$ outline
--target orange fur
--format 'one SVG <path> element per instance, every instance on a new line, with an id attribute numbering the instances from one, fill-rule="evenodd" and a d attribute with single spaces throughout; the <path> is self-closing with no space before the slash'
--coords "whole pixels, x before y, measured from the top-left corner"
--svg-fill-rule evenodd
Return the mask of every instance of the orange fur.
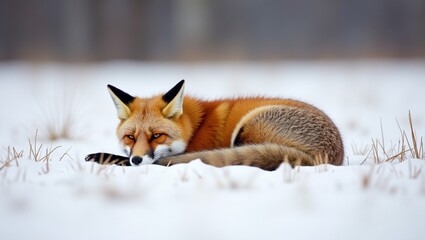
<path id="1" fill-rule="evenodd" d="M 167 93 L 149 98 L 133 97 L 116 89 L 111 90 L 111 95 L 117 107 L 120 120 L 117 130 L 117 134 L 123 146 L 130 150 L 129 157 L 147 158 L 150 163 L 156 163 L 164 165 L 187 162 L 198 158 L 207 163 L 217 166 L 240 164 L 251 165 L 270 170 L 275 169 L 282 161 L 288 161 L 292 164 L 311 165 L 315 164 L 317 158 L 326 159 L 329 163 L 337 165 L 342 164 L 343 152 L 343 144 L 338 130 L 331 120 L 320 110 L 306 103 L 290 99 L 268 98 L 261 97 L 226 99 L 211 101 L 205 101 L 187 96 L 183 97 L 184 82 L 182 81 Z"/>
<path id="2" fill-rule="evenodd" d="M 194 109 L 198 110 L 197 114 L 190 114 L 192 122 L 203 122 L 202 126 L 194 133 L 192 139 L 189 143 L 187 150 L 189 152 L 219 148 L 230 147 L 231 136 L 237 124 L 246 114 L 254 109 L 262 106 L 279 105 L 292 106 L 311 109 L 313 111 L 319 111 L 310 105 L 294 100 L 285 99 L 259 98 L 226 99 L 213 101 L 204 101 L 197 99 L 186 97 L 185 100 L 184 112 Z M 203 119 L 199 118 L 203 115 Z"/>

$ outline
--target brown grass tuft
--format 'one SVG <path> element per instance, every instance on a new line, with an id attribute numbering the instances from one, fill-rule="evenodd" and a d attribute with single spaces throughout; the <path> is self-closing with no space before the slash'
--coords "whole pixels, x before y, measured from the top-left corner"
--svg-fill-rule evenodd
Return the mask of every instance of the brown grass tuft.
<path id="1" fill-rule="evenodd" d="M 50 96 L 39 96 L 48 98 L 44 99 L 36 99 L 42 116 L 42 121 L 39 127 L 43 138 L 53 141 L 61 139 L 71 139 L 77 137 L 76 131 L 77 127 L 77 124 L 82 121 L 76 121 L 82 117 L 81 111 L 83 104 L 81 104 L 81 100 L 77 95 L 76 87 L 70 86 L 65 87 L 60 87 L 48 95 Z"/>
<path id="2" fill-rule="evenodd" d="M 56 151 L 58 149 L 62 147 L 63 146 L 59 146 L 53 147 L 52 146 L 43 148 L 45 146 L 42 144 L 37 145 L 38 131 L 37 129 L 36 131 L 33 143 L 30 139 L 28 139 L 29 145 L 29 159 L 32 159 L 37 162 L 44 161 L 48 161 L 52 160 L 52 153 Z M 66 153 L 70 150 L 68 149 L 60 159 L 61 160 L 66 155 L 70 156 Z"/>
<path id="3" fill-rule="evenodd" d="M 409 128 L 410 136 L 407 135 L 406 131 L 401 129 L 399 122 L 396 120 L 398 127 L 400 131 L 400 138 L 397 144 L 390 146 L 391 147 L 386 146 L 384 134 L 384 130 L 382 126 L 382 120 L 381 123 L 381 139 L 372 139 L 372 144 L 371 151 L 375 163 L 379 164 L 383 162 L 391 162 L 395 160 L 404 161 L 409 158 L 425 159 L 424 152 L 424 145 L 422 136 L 419 141 L 415 132 L 411 113 L 410 110 L 408 116 L 409 124 Z M 368 156 L 363 162 L 364 163 L 369 157 L 369 153 Z"/>
<path id="4" fill-rule="evenodd" d="M 13 147 L 11 148 L 10 146 L 6 148 L 8 149 L 4 149 L 8 152 L 4 160 L 3 157 L 1 157 L 0 162 L 0 171 L 6 168 L 7 167 L 11 166 L 12 162 L 15 162 L 17 168 L 18 166 L 19 168 L 19 163 L 18 159 L 23 157 L 23 150 L 19 151 L 19 152 Z"/>

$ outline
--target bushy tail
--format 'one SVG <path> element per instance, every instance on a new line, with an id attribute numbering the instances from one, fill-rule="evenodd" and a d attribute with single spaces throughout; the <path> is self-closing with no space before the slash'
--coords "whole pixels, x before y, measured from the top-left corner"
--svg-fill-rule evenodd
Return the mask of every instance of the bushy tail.
<path id="1" fill-rule="evenodd" d="M 293 166 L 301 165 L 304 166 L 310 166 L 329 162 L 327 156 L 313 156 L 295 148 L 276 144 L 258 144 L 256 145 L 245 145 L 231 148 L 227 148 L 204 151 L 189 153 L 159 159 L 155 164 L 167 166 L 182 163 L 187 163 L 196 159 L 200 159 L 205 163 L 218 167 L 222 167 L 232 165 L 243 165 L 259 167 L 265 170 L 275 170 L 281 163 L 286 162 Z M 119 165 L 130 166 L 129 158 L 122 156 L 106 153 L 94 153 L 87 156 L 85 161 L 91 161 L 103 164 L 115 164 Z"/>
<path id="2" fill-rule="evenodd" d="M 256 145 L 245 145 L 237 147 L 212 150 L 189 153 L 160 159 L 155 163 L 166 166 L 181 163 L 187 163 L 196 159 L 201 159 L 204 163 L 219 167 L 231 165 L 242 165 L 255 166 L 267 170 L 275 170 L 281 163 L 286 162 L 290 163 L 292 166 L 301 165 L 316 165 L 318 162 L 318 158 L 292 147 L 288 147 L 276 144 L 260 144 Z"/>

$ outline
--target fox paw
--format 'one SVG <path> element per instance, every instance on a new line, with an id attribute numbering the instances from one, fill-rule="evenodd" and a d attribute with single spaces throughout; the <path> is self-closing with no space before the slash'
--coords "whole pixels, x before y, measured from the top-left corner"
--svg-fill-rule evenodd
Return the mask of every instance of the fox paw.
<path id="1" fill-rule="evenodd" d="M 104 165 L 112 165 L 112 164 L 124 166 L 130 166 L 130 162 L 128 157 L 121 156 L 108 153 L 92 153 L 94 154 L 90 154 L 85 157 L 85 161 L 90 161 L 98 163 Z"/>

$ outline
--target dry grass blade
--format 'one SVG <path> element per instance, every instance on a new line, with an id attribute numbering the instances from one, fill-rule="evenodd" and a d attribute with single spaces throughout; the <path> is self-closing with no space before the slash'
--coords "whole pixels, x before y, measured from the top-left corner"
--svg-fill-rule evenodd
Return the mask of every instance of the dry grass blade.
<path id="1" fill-rule="evenodd" d="M 361 161 L 360 165 L 366 164 L 365 163 L 367 160 L 367 158 L 368 160 L 371 153 L 372 153 L 374 149 L 372 148 L 374 147 L 371 147 L 368 152 L 366 156 L 362 162 Z"/>
<path id="2" fill-rule="evenodd" d="M 43 172 L 39 173 L 40 175 L 43 174 L 44 174 L 44 175 L 49 173 L 50 172 L 50 168 L 49 161 L 45 161 L 45 166 L 41 169 L 42 171 Z"/>
<path id="3" fill-rule="evenodd" d="M 319 154 L 320 155 L 316 155 L 314 160 L 315 170 L 320 173 L 320 172 L 324 172 L 328 171 L 328 167 L 329 159 L 327 155 L 324 156 Z"/>
<path id="4" fill-rule="evenodd" d="M 23 155 L 23 150 L 19 152 L 13 147 L 11 149 L 10 145 L 6 150 L 7 152 L 6 159 L 3 161 L 1 161 L 3 165 L 1 166 L 0 167 L 0 171 L 7 167 L 11 166 L 11 162 L 15 162 L 17 168 L 19 165 L 18 159 L 22 157 Z"/>
<path id="5" fill-rule="evenodd" d="M 68 148 L 64 154 L 59 158 L 59 162 L 60 161 L 66 156 L 67 156 L 72 160 L 74 159 L 68 154 L 69 150 L 73 147 L 69 147 L 71 148 Z"/>
<path id="6" fill-rule="evenodd" d="M 61 146 L 57 146 L 52 149 L 52 145 L 50 148 L 51 149 L 45 149 L 46 151 L 45 150 L 45 154 L 41 159 L 40 157 L 40 161 L 50 161 L 52 159 L 51 156 L 54 151 L 60 148 L 61 148 Z"/>
<path id="7" fill-rule="evenodd" d="M 398 158 L 398 159 L 402 160 L 406 159 L 405 158 L 406 151 L 407 152 L 410 150 L 405 150 L 401 152 L 394 155 L 394 156 L 389 157 L 384 161 L 388 162 L 386 161 L 392 162 L 394 160 Z"/>
<path id="8" fill-rule="evenodd" d="M 39 161 L 40 156 L 40 152 L 43 146 L 41 143 L 39 147 L 37 147 L 38 130 L 37 128 L 35 135 L 34 142 L 34 146 L 32 143 L 30 139 L 28 137 L 29 146 L 30 150 L 29 151 L 29 159 L 33 158 L 36 162 Z"/>
<path id="9" fill-rule="evenodd" d="M 376 144 L 380 146 L 382 152 L 385 156 L 386 158 L 385 162 L 386 161 L 391 158 L 389 154 L 387 153 L 391 151 L 392 150 L 387 151 L 385 148 L 384 144 L 380 142 L 377 140 L 376 139 Z M 392 149 L 394 149 L 393 147 Z"/>
<path id="10" fill-rule="evenodd" d="M 415 134 L 412 121 L 411 113 L 409 110 L 409 123 L 411 134 L 411 136 L 413 147 L 414 152 L 413 152 L 416 159 L 420 159 L 420 155 Z"/>
<path id="11" fill-rule="evenodd" d="M 15 148 L 16 147 L 12 147 L 14 158 L 14 159 L 18 160 L 17 159 L 24 157 L 23 156 L 24 151 L 22 149 L 19 153 Z M 18 161 L 16 161 L 17 167 L 19 167 Z"/>
<path id="12" fill-rule="evenodd" d="M 364 147 L 360 148 L 355 144 L 351 144 L 352 151 L 354 155 L 366 155 L 370 154 L 371 148 L 370 146 L 366 145 Z"/>
<path id="13" fill-rule="evenodd" d="M 381 162 L 380 159 L 378 147 L 378 145 L 372 137 L 372 150 L 374 158 L 376 164 L 379 164 Z M 378 141 L 377 139 L 376 141 Z"/>
<path id="14" fill-rule="evenodd" d="M 5 162 L 4 163 L 1 167 L 0 165 L 0 171 L 2 171 L 5 167 L 9 166 L 10 162 L 7 161 Z"/>
<path id="15" fill-rule="evenodd" d="M 410 110 L 409 112 L 408 119 L 411 136 L 409 137 L 406 133 L 401 127 L 397 119 L 396 120 L 401 136 L 398 145 L 393 145 L 391 148 L 387 149 L 385 145 L 385 140 L 383 132 L 382 121 L 381 122 L 381 140 L 375 139 L 372 138 L 372 147 L 373 157 L 376 164 L 381 163 L 385 161 L 393 161 L 396 159 L 403 161 L 409 158 L 410 156 L 407 156 L 409 152 L 412 158 L 421 159 L 425 159 L 424 152 L 423 139 L 421 138 L 418 144 L 417 137 L 414 130 L 412 116 Z M 385 159 L 381 159 L 381 155 L 385 157 Z"/>
<path id="16" fill-rule="evenodd" d="M 400 155 L 400 159 L 404 160 L 405 158 L 406 160 L 406 154 L 409 150 L 406 149 L 405 142 L 405 138 L 403 136 L 403 132 L 405 131 L 402 131 L 401 144 L 401 152 L 402 154 Z"/>

